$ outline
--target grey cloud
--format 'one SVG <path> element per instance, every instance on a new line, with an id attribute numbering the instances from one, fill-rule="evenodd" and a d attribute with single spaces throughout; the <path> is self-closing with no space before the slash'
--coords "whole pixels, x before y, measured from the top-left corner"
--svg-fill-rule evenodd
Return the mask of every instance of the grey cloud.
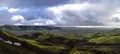
<path id="1" fill-rule="evenodd" d="M 110 23 L 115 20 L 111 20 L 111 16 L 115 13 L 116 10 L 120 8 L 119 4 L 120 0 L 113 0 L 115 1 L 111 0 L 83 0 L 85 1 L 81 0 L 70 0 L 71 3 L 58 6 L 52 7 L 51 6 L 52 10 L 50 10 L 54 12 L 53 13 L 57 15 L 61 15 L 63 17 L 60 17 L 61 20 L 64 19 L 63 21 L 65 22 L 65 25 L 75 25 L 79 26 L 94 25 L 111 25 L 115 24 L 118 25 L 118 23 Z M 84 7 L 84 5 L 82 9 L 85 8 L 87 8 L 81 11 L 82 10 L 78 10 L 82 4 L 87 5 L 84 3 L 86 3 L 90 4 Z M 77 10 L 74 6 L 73 8 L 72 5 L 77 7 L 78 8 Z M 71 11 L 71 8 L 75 9 Z M 72 6 L 67 6 L 70 5 Z M 61 13 L 63 14 L 60 14 Z"/>
<path id="2" fill-rule="evenodd" d="M 12 13 L 10 13 L 6 11 L 1 12 L 0 14 L 1 20 L 0 19 L 0 24 L 17 24 L 15 23 L 26 25 L 36 25 L 34 24 L 39 25 L 62 25 L 67 26 L 65 25 L 74 26 L 86 26 L 90 25 L 95 26 L 101 25 L 99 26 L 108 25 L 120 25 L 119 18 L 120 20 L 119 16 L 118 18 L 112 17 L 116 12 L 116 10 L 120 10 L 120 5 L 119 7 L 120 0 L 48 0 L 50 1 L 46 0 L 24 0 L 24 3 L 23 0 L 18 0 L 12 1 L 14 0 L 9 0 L 9 3 L 8 1 L 7 3 L 8 0 L 2 0 L 1 4 L 4 6 L 8 6 L 13 8 L 19 8 L 20 10 L 16 12 Z M 14 22 L 11 20 L 9 19 L 14 15 L 20 15 L 24 17 L 25 19 L 25 21 L 23 22 Z"/>
<path id="3" fill-rule="evenodd" d="M 10 17 L 12 17 L 12 15 L 8 12 L 5 10 L 4 11 L 0 11 L 0 25 L 9 24 L 13 23 L 10 21 Z"/>
<path id="4" fill-rule="evenodd" d="M 64 2 L 69 0 L 1 0 L 1 4 L 5 6 L 11 7 L 14 8 L 12 7 L 16 8 L 20 8 L 29 7 L 35 8 L 47 6 L 57 5 L 62 3 L 66 3 Z"/>

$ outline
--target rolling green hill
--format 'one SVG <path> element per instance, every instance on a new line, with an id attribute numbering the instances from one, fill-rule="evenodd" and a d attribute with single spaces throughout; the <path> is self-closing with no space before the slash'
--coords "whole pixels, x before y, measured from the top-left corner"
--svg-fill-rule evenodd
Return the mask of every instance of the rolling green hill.
<path id="1" fill-rule="evenodd" d="M 26 26 L 28 27 L 24 26 L 1 26 L 0 35 L 0 54 L 120 54 L 120 34 L 119 29 L 106 29 L 90 28 L 75 28 L 71 27 L 67 28 L 57 27 L 51 27 L 45 26 L 47 27 L 41 26 L 43 27 L 39 26 Z M 41 28 L 40 30 L 36 30 L 37 28 Z M 14 44 L 16 43 L 19 43 L 19 45 Z M 19 28 L 17 31 L 16 28 Z M 9 42 L 11 43 L 6 43 Z"/>

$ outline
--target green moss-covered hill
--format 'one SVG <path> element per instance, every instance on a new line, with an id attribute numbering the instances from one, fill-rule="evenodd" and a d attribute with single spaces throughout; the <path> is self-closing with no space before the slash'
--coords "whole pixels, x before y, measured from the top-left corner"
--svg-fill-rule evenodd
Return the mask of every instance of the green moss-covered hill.
<path id="1" fill-rule="evenodd" d="M 58 45 L 54 46 L 46 45 L 41 45 L 40 43 L 33 40 L 22 39 L 15 37 L 17 36 L 6 31 L 0 30 L 0 38 L 3 40 L 0 40 L 0 53 L 3 54 L 60 54 L 65 52 L 63 51 L 67 49 L 63 46 L 56 46 Z M 21 43 L 21 46 L 15 46 L 14 43 L 15 42 Z M 13 43 L 11 44 L 5 43 L 4 41 L 10 41 Z"/>
<path id="2" fill-rule="evenodd" d="M 116 30 L 109 30 L 106 32 L 105 30 L 101 30 L 103 31 L 101 32 L 95 29 L 93 30 L 94 29 L 78 30 L 72 29 L 72 30 L 67 28 L 66 30 L 60 30 L 62 31 L 58 30 L 56 32 L 56 29 L 51 30 L 42 32 L 34 32 L 31 30 L 30 32 L 26 31 L 16 31 L 12 32 L 12 30 L 8 32 L 8 29 L 6 32 L 3 28 L 3 30 L 0 30 L 0 54 L 120 54 L 120 33 L 118 28 L 116 33 Z M 21 44 L 19 46 L 14 44 L 16 43 L 16 42 Z M 12 43 L 10 44 L 11 43 L 6 43 L 6 41 L 10 41 Z M 42 31 L 44 30 L 39 30 Z M 22 34 L 19 34 L 20 33 Z"/>

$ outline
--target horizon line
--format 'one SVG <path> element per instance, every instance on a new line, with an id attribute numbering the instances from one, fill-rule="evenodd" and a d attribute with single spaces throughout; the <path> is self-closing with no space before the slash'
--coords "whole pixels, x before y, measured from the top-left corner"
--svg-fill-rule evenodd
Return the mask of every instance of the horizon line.
<path id="1" fill-rule="evenodd" d="M 56 26 L 59 27 L 70 27 L 83 28 L 120 28 L 120 26 Z"/>
<path id="2" fill-rule="evenodd" d="M 83 28 L 120 28 L 120 26 L 62 26 L 50 25 L 6 25 L 9 26 L 47 26 L 60 27 L 70 27 Z M 5 25 L 0 25 L 3 26 L 7 26 Z"/>

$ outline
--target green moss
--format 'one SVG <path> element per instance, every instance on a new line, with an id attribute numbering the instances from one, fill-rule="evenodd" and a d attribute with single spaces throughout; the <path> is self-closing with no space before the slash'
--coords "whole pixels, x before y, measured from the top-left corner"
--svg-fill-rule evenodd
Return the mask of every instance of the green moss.
<path id="1" fill-rule="evenodd" d="M 34 46 L 36 46 L 40 48 L 41 49 L 47 50 L 52 52 L 56 52 L 64 50 L 66 50 L 66 47 L 62 46 L 52 46 L 42 45 L 39 43 L 33 40 L 26 40 L 28 43 Z"/>
<path id="2" fill-rule="evenodd" d="M 1 41 L 0 42 L 0 53 L 3 54 L 36 54 L 36 53 L 27 49 L 20 47 L 13 46 L 5 43 Z"/>
<path id="3" fill-rule="evenodd" d="M 99 47 L 101 48 L 97 48 L 95 49 L 101 51 L 106 52 L 110 52 L 112 49 L 109 47 Z"/>
<path id="4" fill-rule="evenodd" d="M 43 35 L 38 35 L 40 36 L 36 39 L 47 39 L 51 36 Z"/>
<path id="5" fill-rule="evenodd" d="M 69 53 L 72 54 L 94 54 L 89 51 L 85 51 L 79 50 L 77 48 L 73 48 L 71 52 Z"/>
<path id="6" fill-rule="evenodd" d="M 102 36 L 104 37 L 93 38 L 88 41 L 91 42 L 98 44 L 120 44 L 120 36 Z"/>

